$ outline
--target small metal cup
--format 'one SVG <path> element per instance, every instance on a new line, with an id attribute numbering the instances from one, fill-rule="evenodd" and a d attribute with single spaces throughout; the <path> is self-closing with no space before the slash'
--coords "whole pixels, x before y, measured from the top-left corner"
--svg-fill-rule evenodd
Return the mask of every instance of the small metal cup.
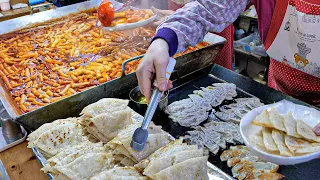
<path id="1" fill-rule="evenodd" d="M 144 96 L 141 92 L 139 87 L 138 86 L 131 90 L 131 91 L 129 94 L 130 102 L 130 106 L 134 108 L 134 110 L 141 114 L 143 114 L 146 112 L 148 105 L 145 103 L 138 102 L 139 98 L 143 97 Z M 160 112 L 164 112 L 168 104 L 168 96 L 169 92 L 167 91 L 165 91 L 163 96 L 162 96 L 158 106 L 156 110 L 155 115 L 159 113 Z"/>
<path id="2" fill-rule="evenodd" d="M 12 119 L 8 118 L 0 118 L 2 129 L 3 136 L 7 143 L 9 144 L 18 140 L 22 138 L 23 136 L 23 134 L 20 125 L 19 125 L 12 121 Z"/>

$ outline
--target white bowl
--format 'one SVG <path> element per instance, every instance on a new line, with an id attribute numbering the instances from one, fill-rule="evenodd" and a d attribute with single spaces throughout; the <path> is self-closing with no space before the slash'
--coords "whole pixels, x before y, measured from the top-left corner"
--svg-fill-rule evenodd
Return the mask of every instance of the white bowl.
<path id="1" fill-rule="evenodd" d="M 246 114 L 242 119 L 240 123 L 240 132 L 245 144 L 249 149 L 252 153 L 261 158 L 262 160 L 275 163 L 281 165 L 292 165 L 306 162 L 316 158 L 320 156 L 320 151 L 302 156 L 290 157 L 285 157 L 278 155 L 270 154 L 266 152 L 260 150 L 251 145 L 248 140 L 250 135 L 255 134 L 260 131 L 262 127 L 251 124 L 255 117 L 261 113 L 265 110 L 270 109 L 273 107 L 277 109 L 280 114 L 286 114 L 291 111 L 294 118 L 302 120 L 312 127 L 316 126 L 320 121 L 320 111 L 315 109 L 300 105 L 295 104 L 288 101 L 284 100 L 277 103 L 264 106 L 255 109 Z"/>

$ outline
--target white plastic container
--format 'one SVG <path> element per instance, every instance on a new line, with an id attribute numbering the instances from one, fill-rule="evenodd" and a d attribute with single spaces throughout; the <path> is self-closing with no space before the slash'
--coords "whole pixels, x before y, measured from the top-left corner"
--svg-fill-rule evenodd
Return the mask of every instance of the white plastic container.
<path id="1" fill-rule="evenodd" d="M 10 5 L 9 0 L 0 0 L 0 7 L 2 11 L 7 11 L 11 9 Z"/>
<path id="2" fill-rule="evenodd" d="M 248 52 L 262 56 L 267 56 L 266 50 L 265 49 L 263 45 L 263 44 L 256 46 L 257 45 L 251 46 L 250 47 L 250 43 L 254 41 L 255 39 L 253 35 L 250 35 L 246 37 L 236 41 L 234 41 L 234 46 L 235 48 L 239 48 L 244 50 Z"/>

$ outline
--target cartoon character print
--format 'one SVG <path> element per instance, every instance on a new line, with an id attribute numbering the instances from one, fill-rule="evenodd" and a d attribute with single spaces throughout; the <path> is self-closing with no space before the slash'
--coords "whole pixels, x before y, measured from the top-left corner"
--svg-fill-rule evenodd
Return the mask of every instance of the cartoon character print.
<path id="1" fill-rule="evenodd" d="M 306 59 L 307 53 L 308 55 L 311 51 L 311 49 L 307 47 L 305 43 L 298 43 L 297 45 L 298 49 L 298 53 L 295 53 L 294 56 L 295 61 L 296 65 L 296 68 L 301 70 L 305 70 L 304 69 L 309 63 L 310 62 Z"/>
<path id="2" fill-rule="evenodd" d="M 285 25 L 284 30 L 289 31 L 290 31 L 291 24 L 290 21 L 287 21 Z"/>
<path id="3" fill-rule="evenodd" d="M 294 67 L 294 64 L 291 62 L 287 60 L 286 56 L 284 56 L 282 62 L 284 65 L 290 66 Z"/>
<path id="4" fill-rule="evenodd" d="M 312 63 L 312 61 L 308 66 L 307 70 L 311 75 L 319 77 L 320 75 L 320 68 L 316 63 Z"/>
<path id="5" fill-rule="evenodd" d="M 288 61 L 285 55 L 283 58 L 283 59 L 282 63 L 286 65 L 288 65 Z"/>

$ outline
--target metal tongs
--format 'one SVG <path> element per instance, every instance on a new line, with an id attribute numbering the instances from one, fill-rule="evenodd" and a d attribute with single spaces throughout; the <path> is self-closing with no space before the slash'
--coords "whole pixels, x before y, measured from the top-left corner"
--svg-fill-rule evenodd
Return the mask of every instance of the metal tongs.
<path id="1" fill-rule="evenodd" d="M 141 151 L 145 148 L 145 145 L 148 138 L 148 128 L 151 121 L 153 117 L 157 107 L 164 92 L 162 92 L 158 89 L 156 81 L 155 81 L 154 85 L 155 87 L 152 94 L 151 99 L 144 117 L 144 119 L 141 127 L 136 129 L 132 137 L 131 146 L 134 150 Z M 166 71 L 166 77 L 167 81 L 169 80 L 172 72 L 176 63 L 176 59 L 170 58 Z"/>

